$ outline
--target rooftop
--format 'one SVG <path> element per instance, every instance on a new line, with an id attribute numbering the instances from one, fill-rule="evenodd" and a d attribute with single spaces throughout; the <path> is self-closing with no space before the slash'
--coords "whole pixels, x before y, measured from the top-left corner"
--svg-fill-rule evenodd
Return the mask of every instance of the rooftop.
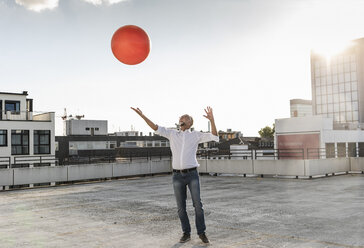
<path id="1" fill-rule="evenodd" d="M 139 178 L 123 179 L 97 183 L 66 185 L 67 186 L 8 191 L 1 192 L 0 217 L 1 228 L 0 237 L 2 247 L 159 247 L 205 247 L 198 239 L 194 225 L 194 215 L 191 201 L 188 195 L 188 208 L 192 229 L 192 240 L 184 245 L 176 243 L 181 235 L 180 225 L 177 215 L 170 175 Z M 204 204 L 207 232 L 212 247 L 308 247 L 318 248 L 329 247 L 364 247 L 364 215 L 363 174 L 353 174 L 309 180 L 262 178 L 246 178 L 234 176 L 201 176 L 202 200 Z"/>
<path id="2" fill-rule="evenodd" d="M 23 93 L 19 93 L 5 92 L 0 92 L 0 94 L 13 95 L 23 95 L 27 96 L 28 94 L 28 92 L 26 91 L 21 92 Z"/>

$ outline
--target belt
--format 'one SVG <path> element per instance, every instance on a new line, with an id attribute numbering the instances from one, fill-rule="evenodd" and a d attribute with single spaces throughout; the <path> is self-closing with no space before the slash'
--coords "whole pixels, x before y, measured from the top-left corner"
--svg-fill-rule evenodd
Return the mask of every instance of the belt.
<path id="1" fill-rule="evenodd" d="M 196 167 L 193 168 L 180 170 L 173 169 L 173 172 L 180 173 L 186 173 L 191 171 L 195 171 L 196 169 Z"/>

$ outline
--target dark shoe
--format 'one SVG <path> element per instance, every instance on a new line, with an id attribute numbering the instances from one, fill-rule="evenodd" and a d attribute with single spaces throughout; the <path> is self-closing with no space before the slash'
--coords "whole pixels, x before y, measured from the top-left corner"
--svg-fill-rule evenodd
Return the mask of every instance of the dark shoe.
<path id="1" fill-rule="evenodd" d="M 209 242 L 209 241 L 205 233 L 201 234 L 200 233 L 199 237 L 202 241 L 203 243 L 208 244 Z"/>
<path id="2" fill-rule="evenodd" d="M 188 234 L 184 233 L 182 237 L 181 237 L 179 242 L 182 243 L 184 243 L 190 240 L 191 240 L 190 234 Z"/>

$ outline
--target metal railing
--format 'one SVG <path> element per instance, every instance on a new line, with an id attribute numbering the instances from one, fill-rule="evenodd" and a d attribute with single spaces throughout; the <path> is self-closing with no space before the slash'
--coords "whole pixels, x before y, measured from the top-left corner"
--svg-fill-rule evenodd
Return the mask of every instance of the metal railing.
<path id="1" fill-rule="evenodd" d="M 128 152 L 120 156 L 111 155 L 105 156 L 70 156 L 59 160 L 59 165 L 75 165 L 79 164 L 110 163 L 124 163 L 135 161 L 146 161 L 154 159 L 158 159 L 161 160 L 166 158 L 171 159 L 171 151 L 166 152 L 156 151 L 147 151 L 143 152 L 139 151 L 137 152 Z"/>
<path id="2" fill-rule="evenodd" d="M 333 149 L 319 148 L 307 148 L 307 154 L 306 158 L 309 159 L 322 159 L 340 157 L 357 157 L 361 155 L 360 152 L 360 148 L 348 149 L 339 149 L 337 148 Z"/>
<path id="3" fill-rule="evenodd" d="M 11 157 L 0 157 L 0 168 L 10 168 L 11 166 Z"/>
<path id="4" fill-rule="evenodd" d="M 51 114 L 50 112 L 38 111 L 0 111 L 0 121 L 3 120 L 22 121 L 26 120 L 31 121 L 51 121 L 52 119 Z"/>
<path id="5" fill-rule="evenodd" d="M 255 159 L 253 160 L 262 159 L 269 159 L 273 160 L 284 159 L 304 159 L 304 149 L 269 149 L 265 150 L 259 149 L 249 149 L 251 150 L 244 149 L 224 150 L 220 150 L 200 149 L 197 154 L 198 157 L 207 159 L 211 158 L 226 159 Z"/>
<path id="6" fill-rule="evenodd" d="M 51 155 L 46 156 L 42 155 L 44 156 L 20 156 L 14 157 L 14 162 L 15 163 L 11 164 L 10 168 L 15 167 L 13 168 L 22 167 L 29 167 L 30 163 L 31 164 L 35 167 L 44 166 L 50 166 L 51 164 L 58 165 L 59 163 L 57 158 L 54 157 L 56 156 L 49 156 Z"/>

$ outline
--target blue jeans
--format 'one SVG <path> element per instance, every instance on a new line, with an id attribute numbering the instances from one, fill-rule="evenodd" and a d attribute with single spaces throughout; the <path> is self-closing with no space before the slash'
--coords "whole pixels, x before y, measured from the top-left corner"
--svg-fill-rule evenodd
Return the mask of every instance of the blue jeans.
<path id="1" fill-rule="evenodd" d="M 176 199 L 178 211 L 178 215 L 180 219 L 182 227 L 183 233 L 191 234 L 191 229 L 188 216 L 186 210 L 187 189 L 187 185 L 190 191 L 193 204 L 195 211 L 195 222 L 198 235 L 204 233 L 206 229 L 204 217 L 204 212 L 200 197 L 200 187 L 199 176 L 197 170 L 196 170 L 185 173 L 173 172 L 173 182 L 174 192 Z"/>

